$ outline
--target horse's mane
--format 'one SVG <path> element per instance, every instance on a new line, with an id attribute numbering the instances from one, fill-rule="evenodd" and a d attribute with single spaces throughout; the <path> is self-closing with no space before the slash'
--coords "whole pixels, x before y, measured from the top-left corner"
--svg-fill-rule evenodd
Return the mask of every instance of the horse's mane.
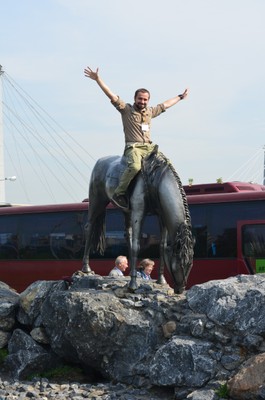
<path id="1" fill-rule="evenodd" d="M 171 251 L 177 255 L 179 262 L 179 273 L 182 277 L 183 286 L 186 286 L 188 276 L 192 266 L 193 252 L 193 247 L 194 243 L 191 231 L 191 219 L 186 194 L 183 188 L 182 183 L 178 174 L 169 159 L 167 159 L 163 153 L 159 152 L 155 149 L 152 153 L 143 160 L 142 176 L 146 186 L 147 193 L 149 198 L 156 199 L 155 203 L 159 203 L 157 188 L 164 174 L 169 170 L 171 171 L 179 189 L 183 204 L 185 216 L 185 222 L 180 225 L 173 243 L 172 244 Z M 167 261 L 167 265 L 174 278 L 174 274 L 171 270 L 171 265 Z"/>
<path id="2" fill-rule="evenodd" d="M 185 192 L 180 178 L 178 174 L 169 159 L 162 153 L 156 149 L 152 153 L 143 159 L 141 171 L 145 185 L 151 197 L 152 196 L 157 196 L 157 191 L 156 189 L 163 176 L 168 169 L 172 172 L 178 186 L 182 199 L 185 212 L 185 219 L 187 224 L 191 226 L 191 221 L 188 204 Z"/>

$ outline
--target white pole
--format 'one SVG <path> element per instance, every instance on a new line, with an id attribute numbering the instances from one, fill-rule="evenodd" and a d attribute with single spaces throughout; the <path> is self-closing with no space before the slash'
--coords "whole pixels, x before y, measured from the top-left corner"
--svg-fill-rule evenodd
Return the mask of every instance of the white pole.
<path id="1" fill-rule="evenodd" d="M 2 92 L 2 75 L 4 72 L 1 65 L 0 66 L 0 179 L 4 180 L 0 180 L 0 204 L 5 202 L 5 183 L 4 158 L 4 147 L 3 126 L 3 113 Z"/>
<path id="2" fill-rule="evenodd" d="M 264 151 L 264 155 L 263 168 L 263 185 L 265 185 L 265 146 L 263 146 Z"/>

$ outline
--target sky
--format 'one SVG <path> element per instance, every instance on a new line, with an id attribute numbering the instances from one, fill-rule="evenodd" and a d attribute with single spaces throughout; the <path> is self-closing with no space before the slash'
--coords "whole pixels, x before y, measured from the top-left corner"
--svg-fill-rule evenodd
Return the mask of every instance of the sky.
<path id="1" fill-rule="evenodd" d="M 5 201 L 13 203 L 47 204 L 80 201 L 87 197 L 90 174 L 96 160 L 107 155 L 123 154 L 124 140 L 120 115 L 94 81 L 84 77 L 83 71 L 86 66 L 99 70 L 99 74 L 111 90 L 127 102 L 132 103 L 135 90 L 144 86 L 151 92 L 150 105 L 155 105 L 173 97 L 189 88 L 189 97 L 152 121 L 152 139 L 172 162 L 184 185 L 192 178 L 194 184 L 214 182 L 219 178 L 226 180 L 263 180 L 263 155 L 265 120 L 264 114 L 265 94 L 265 53 L 264 48 L 265 26 L 265 0 L 163 0 L 151 0 L 127 2 L 123 0 L 44 0 L 0 0 L 0 60 L 4 73 L 1 78 L 4 83 L 3 98 L 4 169 L 5 177 L 16 175 L 16 182 L 5 181 Z M 34 101 L 34 107 L 39 107 L 52 127 L 28 128 L 29 121 L 23 127 L 23 135 L 18 129 L 18 122 L 10 119 L 12 105 L 17 110 L 18 106 L 12 98 L 12 91 L 16 85 Z M 255 163 L 256 177 L 248 176 L 249 162 Z M 38 137 L 37 142 L 30 136 L 34 132 Z"/>

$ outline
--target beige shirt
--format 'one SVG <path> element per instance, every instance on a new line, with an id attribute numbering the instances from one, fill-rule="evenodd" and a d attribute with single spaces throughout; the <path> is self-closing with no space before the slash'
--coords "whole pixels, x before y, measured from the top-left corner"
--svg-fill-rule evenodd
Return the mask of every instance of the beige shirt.
<path id="1" fill-rule="evenodd" d="M 125 139 L 125 143 L 151 143 L 150 134 L 151 123 L 151 119 L 158 116 L 166 110 L 163 104 L 160 104 L 154 107 L 148 107 L 140 111 L 133 105 L 131 105 L 118 98 L 118 100 L 112 103 L 114 106 L 121 114 Z"/>
<path id="2" fill-rule="evenodd" d="M 116 266 L 110 271 L 109 276 L 114 277 L 123 277 L 124 275 L 122 271 L 118 268 Z"/>

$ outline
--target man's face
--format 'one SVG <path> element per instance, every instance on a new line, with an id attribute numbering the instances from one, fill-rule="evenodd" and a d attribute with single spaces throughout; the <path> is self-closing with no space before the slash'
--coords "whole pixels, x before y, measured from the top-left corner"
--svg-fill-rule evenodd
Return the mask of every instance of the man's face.
<path id="1" fill-rule="evenodd" d="M 147 105 L 149 100 L 149 94 L 147 93 L 142 92 L 138 92 L 137 96 L 135 98 L 135 103 L 138 109 L 140 110 L 144 109 Z"/>
<path id="2" fill-rule="evenodd" d="M 128 261 L 127 259 L 123 259 L 121 263 L 120 263 L 118 267 L 122 272 L 126 272 L 125 271 L 128 267 Z"/>

